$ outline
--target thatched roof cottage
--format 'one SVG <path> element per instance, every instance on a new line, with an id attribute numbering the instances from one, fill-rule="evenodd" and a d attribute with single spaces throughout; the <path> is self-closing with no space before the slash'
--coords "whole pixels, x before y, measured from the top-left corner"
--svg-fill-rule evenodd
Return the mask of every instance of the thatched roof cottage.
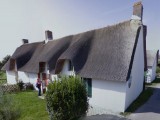
<path id="1" fill-rule="evenodd" d="M 156 69 L 158 64 L 159 50 L 147 50 L 147 70 L 148 68 L 147 73 L 147 74 L 146 78 L 147 76 L 146 81 L 147 83 L 151 83 L 154 79 L 155 81 L 156 75 Z"/>
<path id="2" fill-rule="evenodd" d="M 131 19 L 117 24 L 99 29 L 93 30 L 78 34 L 69 36 L 54 40 L 52 40 L 52 35 L 50 31 L 46 31 L 46 40 L 44 41 L 34 43 L 30 43 L 29 44 L 27 40 L 23 40 L 24 44 L 17 48 L 11 58 L 2 69 L 6 70 L 8 83 L 12 84 L 16 83 L 15 78 L 20 79 L 26 82 L 28 81 L 35 84 L 37 77 L 40 77 L 42 80 L 47 78 L 52 79 L 58 74 L 71 75 L 76 74 L 80 76 L 87 82 L 89 101 L 90 105 L 95 105 L 102 109 L 111 110 L 115 112 L 121 112 L 125 111 L 130 104 L 136 99 L 143 90 L 144 78 L 144 69 L 146 69 L 146 47 L 145 43 L 146 39 L 146 26 L 144 26 L 142 21 L 143 9 L 141 2 L 139 2 L 133 5 L 133 14 Z"/>

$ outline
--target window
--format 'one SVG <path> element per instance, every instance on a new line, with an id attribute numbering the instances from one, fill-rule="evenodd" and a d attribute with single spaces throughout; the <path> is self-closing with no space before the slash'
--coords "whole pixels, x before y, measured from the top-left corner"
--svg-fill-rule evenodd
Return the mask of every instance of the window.
<path id="1" fill-rule="evenodd" d="M 92 97 L 92 79 L 90 78 L 84 78 L 84 81 L 86 86 L 88 97 Z"/>
<path id="2" fill-rule="evenodd" d="M 46 73 L 42 73 L 42 78 L 43 80 L 47 79 L 47 74 Z"/>
<path id="3" fill-rule="evenodd" d="M 71 71 L 73 70 L 72 62 L 69 60 L 69 63 L 68 70 Z"/>
<path id="4" fill-rule="evenodd" d="M 40 78 L 40 73 L 38 73 L 38 78 Z"/>
<path id="5" fill-rule="evenodd" d="M 10 61 L 9 71 L 10 70 L 15 70 L 16 60 L 11 58 Z"/>
<path id="6" fill-rule="evenodd" d="M 40 62 L 39 65 L 39 72 L 44 72 L 45 70 L 45 62 Z"/>

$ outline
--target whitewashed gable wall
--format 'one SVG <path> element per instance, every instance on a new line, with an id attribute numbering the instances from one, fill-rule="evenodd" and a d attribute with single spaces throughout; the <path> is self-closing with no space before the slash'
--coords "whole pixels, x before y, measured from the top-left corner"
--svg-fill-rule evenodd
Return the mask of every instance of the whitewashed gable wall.
<path id="1" fill-rule="evenodd" d="M 134 58 L 133 63 L 133 64 L 131 72 L 131 76 L 126 85 L 126 96 L 125 109 L 129 107 L 129 106 L 139 95 L 142 91 L 143 90 L 144 74 L 144 58 L 143 43 L 143 29 L 141 29 L 139 36 L 137 45 Z M 129 89 L 129 85 L 128 87 L 130 81 L 131 80 L 131 85 Z"/>

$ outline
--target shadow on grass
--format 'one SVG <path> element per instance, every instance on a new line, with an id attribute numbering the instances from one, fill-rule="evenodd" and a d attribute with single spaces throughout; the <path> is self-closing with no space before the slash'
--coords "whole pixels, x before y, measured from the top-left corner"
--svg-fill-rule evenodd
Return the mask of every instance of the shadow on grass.
<path id="1" fill-rule="evenodd" d="M 154 82 L 149 83 L 145 83 L 146 87 L 151 87 L 157 85 L 159 82 L 160 84 L 160 78 L 159 77 L 154 80 L 152 81 Z"/>
<path id="2" fill-rule="evenodd" d="M 160 83 L 160 78 L 156 78 L 152 83 Z"/>
<path id="3" fill-rule="evenodd" d="M 125 112 L 121 112 L 120 114 L 124 116 L 127 116 L 134 112 L 141 106 L 148 101 L 148 100 L 153 94 L 154 89 L 149 87 L 147 89 L 143 91 L 135 101 L 129 106 Z"/>
<path id="4" fill-rule="evenodd" d="M 160 88 L 153 88 L 154 90 L 154 94 L 153 95 L 145 105 L 142 105 L 144 106 L 139 109 L 134 112 L 137 113 L 151 113 L 160 114 Z"/>

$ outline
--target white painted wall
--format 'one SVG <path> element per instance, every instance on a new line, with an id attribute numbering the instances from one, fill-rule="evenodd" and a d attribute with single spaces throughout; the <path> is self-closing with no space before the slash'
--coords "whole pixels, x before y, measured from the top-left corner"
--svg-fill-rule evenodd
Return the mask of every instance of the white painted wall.
<path id="1" fill-rule="evenodd" d="M 149 67 L 148 65 L 147 77 L 146 82 L 149 83 L 153 82 L 154 81 L 156 77 L 156 73 L 157 61 L 157 57 L 155 55 L 155 59 L 152 67 Z"/>
<path id="2" fill-rule="evenodd" d="M 96 80 L 92 79 L 92 98 L 89 99 L 89 104 L 94 106 L 98 106 L 97 107 L 107 111 L 116 112 L 120 112 L 124 111 L 125 101 L 125 84 L 126 86 L 125 82 L 118 82 L 102 80 Z M 92 108 L 95 109 L 97 108 Z"/>
<path id="3" fill-rule="evenodd" d="M 74 71 L 69 71 L 68 68 L 69 64 L 69 60 L 65 60 L 61 73 L 63 75 L 74 75 L 75 74 Z"/>
<path id="4" fill-rule="evenodd" d="M 15 71 L 6 71 L 7 81 L 8 84 L 16 84 L 17 83 L 16 80 L 16 75 Z"/>
<path id="5" fill-rule="evenodd" d="M 146 83 L 151 83 L 152 81 L 152 67 L 148 67 L 147 74 Z"/>
<path id="6" fill-rule="evenodd" d="M 16 79 L 18 79 L 18 78 L 17 65 L 15 61 L 15 70 L 11 71 L 7 71 L 6 69 L 7 82 L 9 84 L 17 84 L 17 83 Z M 17 77 L 17 78 L 16 78 L 16 77 Z"/>
<path id="7" fill-rule="evenodd" d="M 20 81 L 21 79 L 24 83 L 28 83 L 29 82 L 34 85 L 34 86 L 37 90 L 36 85 L 36 84 L 38 76 L 36 73 L 30 73 L 26 72 L 18 71 L 18 76 Z"/>
<path id="8" fill-rule="evenodd" d="M 18 71 L 19 81 L 23 81 L 24 83 L 28 83 L 29 81 L 29 77 L 27 72 Z"/>
<path id="9" fill-rule="evenodd" d="M 135 53 L 132 69 L 131 74 L 130 80 L 127 82 L 126 87 L 126 96 L 125 105 L 125 109 L 127 109 L 132 102 L 139 96 L 143 89 L 144 75 L 144 59 L 143 44 L 143 29 L 141 29 L 138 41 L 137 46 Z M 129 89 L 128 85 L 130 81 L 131 79 L 131 85 Z"/>
<path id="10" fill-rule="evenodd" d="M 151 79 L 151 83 L 154 79 L 155 81 L 156 76 L 156 72 L 157 62 L 157 56 L 155 56 L 155 60 L 153 65 L 152 68 L 152 72 L 151 77 L 152 75 Z"/>
<path id="11" fill-rule="evenodd" d="M 34 73 L 28 73 L 29 78 L 29 82 L 34 85 L 34 86 L 37 90 L 36 86 L 37 78 L 38 78 L 38 74 Z"/>
<path id="12" fill-rule="evenodd" d="M 68 71 L 68 67 L 69 61 L 67 60 L 65 60 L 61 73 L 61 74 L 66 75 L 70 75 L 70 71 Z"/>
<path id="13" fill-rule="evenodd" d="M 19 80 L 21 80 L 25 83 L 28 83 L 29 82 L 33 84 L 34 83 L 36 83 L 38 76 L 36 73 L 30 73 L 26 72 L 18 71 Z"/>
<path id="14" fill-rule="evenodd" d="M 55 74 L 51 74 L 51 80 L 53 81 L 58 79 L 58 76 Z"/>

